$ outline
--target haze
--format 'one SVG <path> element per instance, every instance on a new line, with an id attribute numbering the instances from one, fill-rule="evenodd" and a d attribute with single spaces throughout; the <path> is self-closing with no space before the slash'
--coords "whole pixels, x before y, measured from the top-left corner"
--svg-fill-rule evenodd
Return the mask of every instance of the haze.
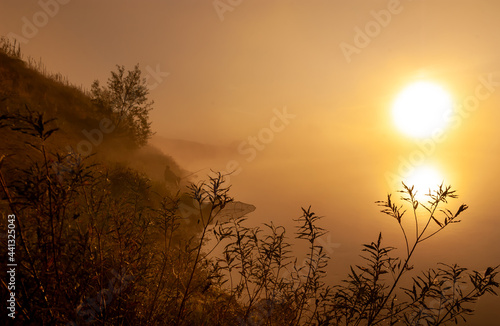
<path id="1" fill-rule="evenodd" d="M 500 116 L 499 3 L 495 1 L 305 1 L 194 1 L 69 1 L 59 6 L 47 23 L 26 34 L 26 21 L 33 22 L 34 15 L 44 10 L 38 2 L 1 0 L 0 5 L 0 35 L 20 35 L 23 53 L 42 60 L 50 71 L 58 72 L 88 89 L 94 79 L 105 81 L 117 63 L 130 68 L 139 63 L 151 86 L 150 96 L 155 102 L 151 117 L 156 134 L 150 142 L 175 158 L 181 167 L 203 178 L 210 170 L 231 172 L 232 195 L 238 200 L 255 205 L 258 209 L 248 216 L 254 224 L 271 220 L 292 230 L 292 219 L 300 216 L 300 206 L 310 206 L 321 216 L 335 246 L 330 265 L 332 277 L 344 278 L 350 263 L 357 261 L 361 244 L 373 241 L 381 230 L 386 243 L 403 248 L 399 230 L 393 220 L 380 213 L 374 201 L 385 199 L 408 170 L 420 166 L 431 166 L 440 171 L 446 184 L 451 184 L 461 196 L 448 206 L 454 211 L 462 202 L 470 206 L 461 221 L 421 247 L 414 263 L 421 270 L 440 262 L 457 263 L 478 271 L 500 263 L 500 229 L 498 192 L 500 151 Z M 391 119 L 391 106 L 400 91 L 407 85 L 419 79 L 437 83 L 449 92 L 455 105 L 450 124 L 440 138 L 415 139 L 401 133 Z M 495 325 L 500 316 L 498 297 L 479 302 L 470 325 Z"/>

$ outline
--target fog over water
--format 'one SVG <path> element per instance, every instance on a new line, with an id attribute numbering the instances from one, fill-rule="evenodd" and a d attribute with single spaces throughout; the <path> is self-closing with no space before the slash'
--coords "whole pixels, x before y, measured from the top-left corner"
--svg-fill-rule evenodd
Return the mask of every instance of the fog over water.
<path id="1" fill-rule="evenodd" d="M 32 22 L 36 13 L 45 10 L 35 1 L 17 2 L 0 0 L 0 34 L 24 37 L 23 52 L 35 58 L 41 57 L 48 69 L 68 76 L 71 81 L 89 88 L 93 79 L 105 80 L 117 63 L 131 68 L 137 62 L 148 76 L 151 97 L 155 102 L 151 117 L 155 134 L 150 143 L 175 159 L 181 168 L 189 172 L 194 182 L 212 171 L 233 172 L 229 179 L 234 199 L 257 206 L 247 222 L 257 225 L 269 221 L 286 226 L 290 237 L 294 229 L 292 219 L 301 215 L 301 207 L 311 206 L 317 214 L 323 216 L 322 226 L 330 232 L 331 254 L 329 277 L 343 279 L 350 264 L 358 262 L 361 244 L 374 241 L 382 231 L 385 243 L 403 249 L 403 239 L 396 221 L 381 213 L 374 201 L 386 199 L 389 192 L 399 199 L 395 187 L 415 167 L 426 166 L 438 170 L 444 182 L 457 190 L 459 198 L 448 203 L 453 212 L 464 202 L 470 206 L 461 221 L 422 245 L 414 260 L 416 269 L 423 270 L 440 262 L 457 263 L 478 271 L 500 263 L 500 204 L 496 187 L 500 179 L 500 132 L 498 126 L 500 119 L 499 3 L 492 1 L 313 1 L 241 1 L 229 10 L 218 9 L 212 2 L 188 1 L 72 1 L 59 7 L 54 16 L 27 35 L 26 21 Z M 417 139 L 404 135 L 393 123 L 391 109 L 396 96 L 409 84 L 419 79 L 436 82 L 450 93 L 454 106 L 449 125 L 440 136 Z M 498 298 L 486 298 L 477 305 L 479 325 L 495 325 L 485 320 L 499 320 Z"/>

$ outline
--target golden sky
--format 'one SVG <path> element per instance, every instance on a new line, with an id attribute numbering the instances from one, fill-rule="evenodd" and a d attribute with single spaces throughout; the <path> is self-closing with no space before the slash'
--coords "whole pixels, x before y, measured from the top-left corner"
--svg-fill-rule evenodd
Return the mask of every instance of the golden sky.
<path id="1" fill-rule="evenodd" d="M 356 255 L 361 243 L 374 240 L 379 230 L 385 231 L 388 240 L 399 241 L 395 223 L 379 213 L 374 201 L 383 199 L 392 188 L 387 175 L 403 177 L 405 168 L 432 167 L 439 170 L 445 183 L 454 186 L 461 197 L 450 204 L 453 211 L 463 201 L 471 206 L 461 222 L 423 249 L 419 259 L 425 261 L 427 255 L 450 262 L 458 262 L 479 270 L 500 263 L 500 203 L 498 194 L 500 150 L 500 33 L 500 2 L 492 0 L 368 0 L 364 1 L 300 0 L 140 1 L 55 0 L 29 1 L 0 0 L 0 34 L 20 36 L 24 53 L 43 60 L 49 70 L 62 73 L 76 84 L 88 87 L 94 79 L 105 80 L 117 63 L 131 67 L 139 62 L 152 87 L 150 94 L 156 108 L 151 114 L 156 135 L 154 142 L 160 146 L 168 139 L 180 139 L 204 144 L 218 153 L 214 156 L 186 154 L 189 148 L 171 154 L 187 169 L 193 171 L 210 167 L 221 170 L 238 169 L 240 173 L 230 178 L 237 199 L 257 205 L 256 220 L 270 218 L 285 224 L 300 214 L 300 206 L 312 205 L 323 216 L 334 242 L 341 243 L 336 253 Z M 407 85 L 420 80 L 434 82 L 450 93 L 455 115 L 441 138 L 416 139 L 401 133 L 393 123 L 391 109 L 396 97 Z M 261 140 L 257 147 L 252 146 L 250 136 Z"/>

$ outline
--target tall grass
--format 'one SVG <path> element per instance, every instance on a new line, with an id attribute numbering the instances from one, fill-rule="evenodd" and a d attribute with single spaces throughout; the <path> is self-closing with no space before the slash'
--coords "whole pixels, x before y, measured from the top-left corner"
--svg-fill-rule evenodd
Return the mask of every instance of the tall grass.
<path id="1" fill-rule="evenodd" d="M 54 73 L 49 71 L 44 63 L 43 63 L 41 57 L 37 60 L 30 56 L 24 58 L 19 42 L 16 40 L 11 40 L 6 37 L 2 36 L 0 39 L 0 51 L 12 58 L 20 60 L 24 62 L 27 67 L 39 73 L 43 76 L 56 82 L 61 84 L 75 89 L 88 96 L 90 96 L 90 91 L 82 85 L 78 85 L 71 83 L 68 77 L 64 76 L 60 73 Z"/>

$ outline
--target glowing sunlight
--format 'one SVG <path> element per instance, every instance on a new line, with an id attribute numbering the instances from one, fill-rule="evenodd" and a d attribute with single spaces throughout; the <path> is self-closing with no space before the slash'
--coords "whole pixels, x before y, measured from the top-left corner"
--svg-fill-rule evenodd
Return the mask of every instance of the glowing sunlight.
<path id="1" fill-rule="evenodd" d="M 410 85 L 400 92 L 393 105 L 393 116 L 394 122 L 400 131 L 410 136 L 418 138 L 429 137 L 437 130 L 445 128 L 448 120 L 446 116 L 452 109 L 452 102 L 451 97 L 446 90 L 436 84 L 429 82 L 419 81 Z"/>

